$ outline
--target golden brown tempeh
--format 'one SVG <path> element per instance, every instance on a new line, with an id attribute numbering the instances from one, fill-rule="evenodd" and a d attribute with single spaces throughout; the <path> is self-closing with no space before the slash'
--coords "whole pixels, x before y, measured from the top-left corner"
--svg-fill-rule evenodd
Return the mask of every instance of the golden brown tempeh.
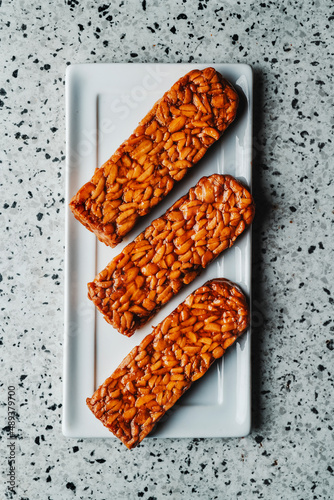
<path id="1" fill-rule="evenodd" d="M 131 336 L 135 330 L 146 323 L 174 295 L 185 285 L 189 283 L 211 262 L 225 249 L 232 246 L 236 238 L 251 224 L 255 209 L 251 194 L 243 185 L 232 177 L 215 174 L 209 177 L 204 177 L 184 196 L 172 205 L 163 216 L 153 221 L 133 242 L 126 246 L 88 286 L 88 295 L 107 320 L 124 335 Z"/>
<path id="2" fill-rule="evenodd" d="M 133 448 L 149 434 L 158 421 L 175 403 L 191 385 L 195 381 L 204 375 L 215 360 L 223 355 L 225 351 L 247 327 L 249 322 L 249 309 L 244 295 L 236 285 L 224 279 L 217 279 L 208 282 L 190 295 L 136 347 L 132 350 L 115 371 L 96 391 L 91 398 L 86 400 L 88 406 L 97 418 L 129 448 Z"/>
<path id="3" fill-rule="evenodd" d="M 71 200 L 70 207 L 75 217 L 106 244 L 113 247 L 134 227 L 138 217 L 145 215 L 170 192 L 175 182 L 181 180 L 189 169 L 202 158 L 207 150 L 222 134 L 235 117 L 238 104 L 238 95 L 230 84 L 217 72 L 211 67 L 202 71 L 198 70 L 191 71 L 175 83 L 171 89 L 157 102 L 141 122 L 129 139 L 125 141 L 102 167 L 96 170 L 90 182 L 86 183 Z"/>

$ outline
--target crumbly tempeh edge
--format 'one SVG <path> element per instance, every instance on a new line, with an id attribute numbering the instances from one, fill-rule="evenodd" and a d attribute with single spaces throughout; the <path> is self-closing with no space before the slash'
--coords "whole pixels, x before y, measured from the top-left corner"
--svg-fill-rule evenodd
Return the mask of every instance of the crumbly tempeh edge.
<path id="1" fill-rule="evenodd" d="M 82 187 L 70 202 L 70 207 L 75 217 L 91 231 L 95 233 L 99 240 L 112 247 L 116 246 L 134 226 L 138 218 L 147 214 L 170 192 L 175 182 L 181 180 L 189 169 L 203 157 L 210 145 L 218 139 L 235 117 L 238 104 L 238 95 L 231 85 L 217 72 L 211 67 L 202 71 L 198 70 L 191 71 L 175 83 L 154 106 L 141 122 L 130 137 L 125 141 L 102 167 L 97 169 L 91 180 Z"/>
<path id="2" fill-rule="evenodd" d="M 175 403 L 190 386 L 195 381 L 203 376 L 215 360 L 223 355 L 225 351 L 246 329 L 249 323 L 249 310 L 245 296 L 236 285 L 226 279 L 216 279 L 206 283 L 190 295 L 136 347 L 132 350 L 115 371 L 95 392 L 92 397 L 86 400 L 88 406 L 97 418 L 130 449 L 134 447 L 148 435 L 158 421 Z"/>
<path id="3" fill-rule="evenodd" d="M 231 176 L 215 174 L 209 177 L 203 177 L 188 193 L 172 205 L 163 216 L 155 220 L 132 242 L 126 246 L 88 286 L 88 296 L 104 316 L 105 320 L 111 324 L 122 334 L 131 336 L 135 330 L 143 325 L 185 285 L 189 284 L 198 274 L 224 250 L 232 246 L 237 237 L 252 223 L 255 209 L 251 194 L 242 184 Z"/>

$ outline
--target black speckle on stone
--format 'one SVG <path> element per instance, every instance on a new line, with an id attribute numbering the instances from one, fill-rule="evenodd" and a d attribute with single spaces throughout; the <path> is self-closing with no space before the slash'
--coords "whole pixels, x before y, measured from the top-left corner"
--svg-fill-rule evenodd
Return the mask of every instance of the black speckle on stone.
<path id="1" fill-rule="evenodd" d="M 20 378 L 21 381 L 25 380 L 27 377 L 27 375 L 21 375 Z"/>
<path id="2" fill-rule="evenodd" d="M 4 210 L 5 209 L 9 208 L 9 204 L 7 203 L 6 202 L 3 206 Z"/>
<path id="3" fill-rule="evenodd" d="M 170 30 L 173 34 L 176 34 L 176 29 L 174 25 Z"/>
<path id="4" fill-rule="evenodd" d="M 138 57 L 138 54 L 133 52 L 131 52 L 130 55 L 133 59 L 134 58 Z"/>
<path id="5" fill-rule="evenodd" d="M 109 42 L 106 40 L 103 41 L 103 46 L 106 47 L 109 45 Z"/>
<path id="6" fill-rule="evenodd" d="M 293 99 L 291 105 L 292 103 L 292 107 L 295 109 L 297 108 L 298 100 L 299 99 Z"/>
<path id="7" fill-rule="evenodd" d="M 318 366 L 318 370 L 322 372 L 323 370 L 324 372 L 325 368 L 323 365 L 319 364 Z"/>
<path id="8" fill-rule="evenodd" d="M 289 207 L 291 212 L 296 212 L 297 209 L 293 206 L 291 206 Z"/>
<path id="9" fill-rule="evenodd" d="M 78 24 L 79 30 L 81 33 L 84 29 L 84 26 L 82 24 Z"/>
<path id="10" fill-rule="evenodd" d="M 38 221 L 39 221 L 43 218 L 43 214 L 42 213 L 38 213 L 36 216 Z"/>
<path id="11" fill-rule="evenodd" d="M 256 435 L 258 436 L 255 436 L 255 439 L 256 443 L 261 444 L 264 438 L 264 437 L 260 435 Z"/>
<path id="12" fill-rule="evenodd" d="M 146 10 L 146 0 L 143 0 L 142 3 L 142 7 L 145 12 Z"/>
<path id="13" fill-rule="evenodd" d="M 54 133 L 59 129 L 56 127 L 52 127 L 50 130 Z"/>
<path id="14" fill-rule="evenodd" d="M 66 484 L 66 488 L 71 490 L 74 491 L 76 490 L 76 486 L 73 484 L 75 483 L 69 482 Z"/>
<path id="15" fill-rule="evenodd" d="M 232 40 L 234 41 L 238 41 L 239 38 L 237 34 L 235 34 L 232 36 Z"/>
<path id="16" fill-rule="evenodd" d="M 177 20 L 186 19 L 187 19 L 187 15 L 183 13 L 182 13 L 177 16 Z"/>
<path id="17" fill-rule="evenodd" d="M 319 413 L 318 410 L 314 407 L 312 409 L 311 407 L 311 411 L 315 414 L 318 414 Z"/>
<path id="18" fill-rule="evenodd" d="M 319 248 L 323 250 L 324 248 L 323 243 L 321 242 L 319 242 Z"/>
<path id="19" fill-rule="evenodd" d="M 17 69 L 13 71 L 12 76 L 15 78 L 17 78 L 18 74 L 18 69 Z"/>
<path id="20" fill-rule="evenodd" d="M 0 274 L 0 282 L 4 281 L 3 280 L 2 274 Z"/>
<path id="21" fill-rule="evenodd" d="M 47 408 L 50 410 L 55 411 L 57 409 L 57 405 L 55 404 L 54 404 L 49 407 Z"/>
<path id="22" fill-rule="evenodd" d="M 46 477 L 46 482 L 51 482 L 51 477 L 49 474 L 47 478 Z"/>
<path id="23" fill-rule="evenodd" d="M 0 95 L 5 96 L 7 93 L 4 88 L 1 88 L 0 91 Z"/>
<path id="24" fill-rule="evenodd" d="M 67 0 L 66 4 L 69 5 L 71 11 L 73 11 L 74 8 L 78 5 L 79 5 L 79 1 L 77 0 Z"/>
<path id="25" fill-rule="evenodd" d="M 106 460 L 104 459 L 96 459 L 96 463 L 97 462 L 101 464 L 106 462 Z"/>
<path id="26" fill-rule="evenodd" d="M 330 290 L 326 289 L 328 288 L 323 287 L 323 289 L 329 296 L 331 294 Z"/>
<path id="27" fill-rule="evenodd" d="M 75 453 L 79 451 L 79 447 L 77 446 L 75 446 L 72 448 L 73 452 L 74 453 Z"/>
<path id="28" fill-rule="evenodd" d="M 45 64 L 44 67 L 45 70 L 48 70 L 52 67 L 48 64 Z"/>
<path id="29" fill-rule="evenodd" d="M 103 4 L 103 5 L 98 7 L 98 12 L 100 13 L 109 9 L 110 5 L 111 4 Z"/>
<path id="30" fill-rule="evenodd" d="M 40 438 L 38 435 L 35 439 L 35 442 L 38 446 L 40 443 Z"/>
<path id="31" fill-rule="evenodd" d="M 29 198 L 33 198 L 33 193 L 32 195 L 31 191 L 28 191 Z"/>
<path id="32" fill-rule="evenodd" d="M 330 351 L 334 350 L 334 342 L 332 338 L 331 340 L 327 340 L 326 343 L 326 347 L 330 350 L 332 350 Z"/>
<path id="33" fill-rule="evenodd" d="M 309 247 L 308 252 L 310 254 L 312 254 L 316 248 L 317 247 L 313 245 Z"/>

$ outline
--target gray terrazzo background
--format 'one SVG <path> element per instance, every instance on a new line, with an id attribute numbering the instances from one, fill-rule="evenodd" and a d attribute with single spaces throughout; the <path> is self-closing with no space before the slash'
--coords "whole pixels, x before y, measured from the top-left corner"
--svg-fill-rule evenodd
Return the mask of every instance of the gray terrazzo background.
<path id="1" fill-rule="evenodd" d="M 0 241 L 1 343 L 1 471 L 0 498 L 36 499 L 114 499 L 141 498 L 145 500 L 176 499 L 334 499 L 333 389 L 334 354 L 333 307 L 333 167 L 333 4 L 329 0 L 237 2 L 151 0 L 110 2 L 5 0 L 0 1 L 0 51 L 1 187 L 0 214 L 2 234 Z M 131 452 L 115 440 L 67 439 L 61 434 L 63 314 L 65 126 L 64 79 L 66 65 L 84 62 L 241 62 L 253 65 L 255 78 L 254 163 L 254 193 L 258 210 L 253 229 L 254 248 L 253 257 L 253 433 L 242 439 L 148 440 Z M 16 386 L 17 433 L 16 450 L 16 495 L 8 491 L 7 386 Z"/>

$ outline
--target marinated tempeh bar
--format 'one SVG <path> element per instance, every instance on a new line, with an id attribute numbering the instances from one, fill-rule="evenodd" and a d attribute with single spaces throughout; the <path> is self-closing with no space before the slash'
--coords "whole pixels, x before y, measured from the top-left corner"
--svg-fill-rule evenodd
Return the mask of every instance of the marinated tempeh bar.
<path id="1" fill-rule="evenodd" d="M 244 295 L 236 285 L 224 279 L 217 279 L 208 282 L 190 295 L 136 347 L 132 350 L 115 371 L 96 391 L 91 398 L 86 400 L 88 406 L 97 418 L 129 448 L 133 448 L 147 436 L 161 417 L 165 414 L 191 385 L 195 381 L 203 376 L 215 360 L 223 355 L 225 351 L 247 328 L 249 321 L 249 309 Z"/>
<path id="2" fill-rule="evenodd" d="M 209 177 L 203 177 L 190 191 L 171 206 L 163 216 L 155 220 L 132 242 L 124 248 L 88 286 L 88 296 L 103 314 L 105 319 L 124 335 L 131 336 L 136 329 L 143 325 L 174 295 L 185 285 L 189 283 L 211 262 L 225 249 L 232 246 L 237 237 L 251 224 L 255 209 L 251 194 L 243 185 L 231 176 L 215 174 Z"/>
<path id="3" fill-rule="evenodd" d="M 124 142 L 101 168 L 97 169 L 91 180 L 82 187 L 70 202 L 70 207 L 75 217 L 91 231 L 95 233 L 99 240 L 112 247 L 118 244 L 122 239 L 134 226 L 138 218 L 145 215 L 169 193 L 175 182 L 181 180 L 189 169 L 203 157 L 210 145 L 217 141 L 229 124 L 234 120 L 238 104 L 238 95 L 231 85 L 217 72 L 211 67 L 202 71 L 198 70 L 191 71 L 175 83 L 171 89 L 154 105 L 152 109 L 139 124 L 132 135 Z"/>

